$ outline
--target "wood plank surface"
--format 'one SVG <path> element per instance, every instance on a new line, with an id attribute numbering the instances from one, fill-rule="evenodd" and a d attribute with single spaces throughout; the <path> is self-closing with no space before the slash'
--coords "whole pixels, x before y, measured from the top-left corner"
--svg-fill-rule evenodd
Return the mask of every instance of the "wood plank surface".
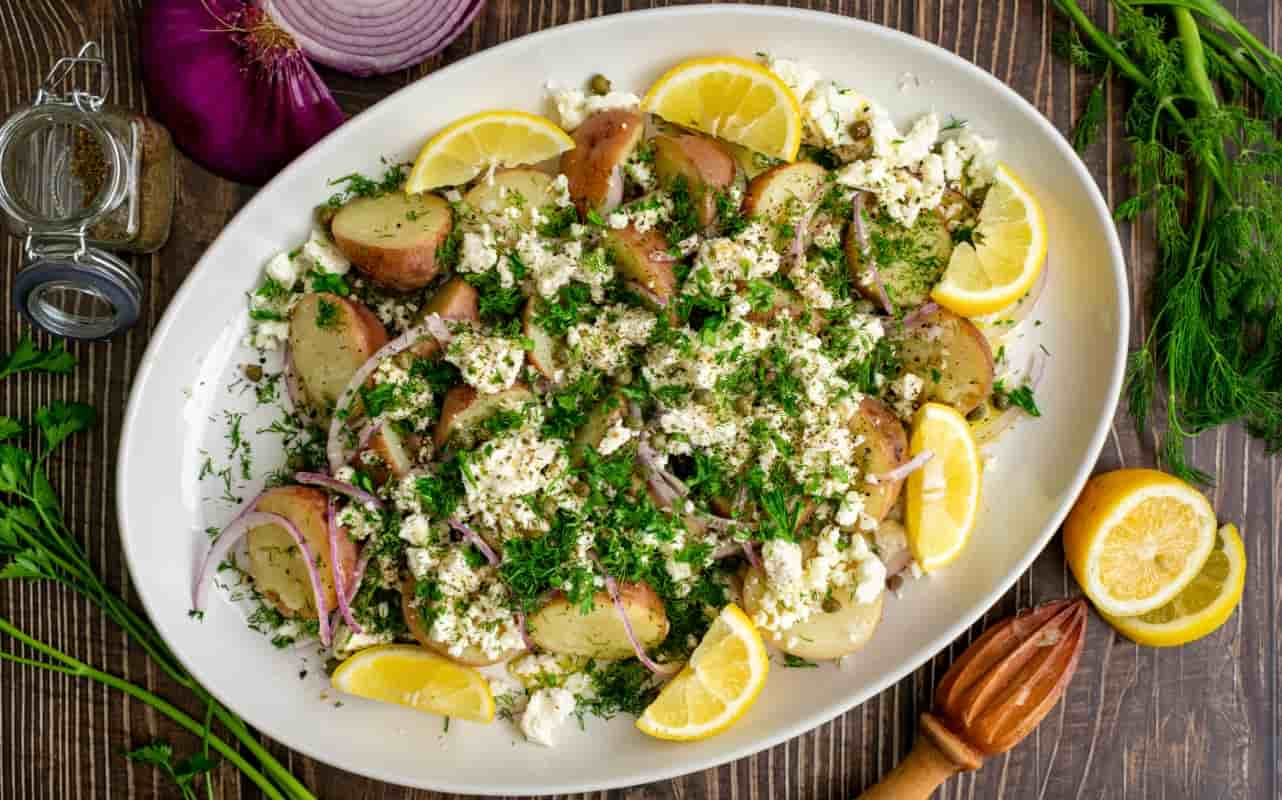
<path id="1" fill-rule="evenodd" d="M 1278 641 L 1282 637 L 1279 548 L 1282 519 L 1282 459 L 1269 456 L 1237 427 L 1202 436 L 1192 449 L 1194 463 L 1220 478 L 1211 495 L 1221 517 L 1243 527 L 1249 566 L 1246 595 L 1237 614 L 1217 634 L 1178 650 L 1155 650 L 1134 646 L 1094 617 L 1078 676 L 1060 705 L 1024 745 L 947 785 L 937 796 L 949 798 L 1281 798 L 1279 739 L 1282 734 Z M 183 159 L 179 179 L 179 202 L 170 244 L 157 255 L 132 259 L 147 288 L 143 319 L 133 331 L 109 343 L 71 346 L 82 364 L 72 377 L 12 377 L 0 385 L 0 413 L 24 417 L 51 399 L 91 402 L 101 413 L 100 426 L 67 448 L 51 468 L 73 528 L 87 536 L 90 554 L 128 597 L 128 576 L 118 547 L 113 484 L 116 445 L 132 376 L 159 316 L 194 262 L 253 190 L 220 180 Z M 1057 539 L 978 626 L 898 685 L 817 730 L 738 762 L 674 780 L 598 796 L 613 798 L 728 798 L 732 800 L 852 798 L 904 756 L 934 683 L 984 623 L 1033 603 L 1076 592 Z M 107 798 L 133 800 L 179 796 L 154 769 L 126 762 L 120 752 L 162 736 L 187 753 L 197 744 L 141 704 L 83 681 L 0 662 L 0 800 Z M 1051 34 L 1063 25 L 1044 0 L 814 0 L 791 3 L 886 24 L 950 49 L 1006 81 L 1065 132 L 1084 102 L 1092 81 L 1051 54 Z M 52 60 L 90 38 L 100 41 L 115 68 L 111 93 L 118 104 L 146 109 L 137 60 L 140 0 L 0 0 L 0 118 L 27 102 Z M 175 698 L 181 694 L 84 601 L 50 585 L 0 583 L 0 612 L 30 632 L 83 660 Z M 665 3 L 621 0 L 492 0 L 470 30 L 441 56 L 398 75 L 364 81 L 324 73 L 346 111 L 358 112 L 397 87 L 483 48 L 540 29 L 589 17 Z M 437 795 L 367 781 L 269 744 L 320 797 L 348 800 L 426 800 Z M 1125 192 L 1128 151 L 1118 131 L 1124 98 L 1110 90 L 1108 133 L 1085 158 L 1111 204 Z M 1098 469 L 1152 464 L 1155 435 L 1138 436 L 1130 419 L 1119 412 Z M 0 349 L 9 352 L 24 329 L 7 299 L 21 257 L 18 241 L 0 239 Z M 1133 287 L 1145 285 L 1156 256 L 1151 223 L 1120 227 Z M 1228 6 L 1277 51 L 1282 0 L 1232 0 Z M 214 797 L 239 800 L 260 796 L 225 766 L 216 773 Z M 1150 320 L 1133 288 L 1133 344 L 1145 334 Z M 1094 0 L 1097 19 L 1108 21 L 1101 0 Z"/>

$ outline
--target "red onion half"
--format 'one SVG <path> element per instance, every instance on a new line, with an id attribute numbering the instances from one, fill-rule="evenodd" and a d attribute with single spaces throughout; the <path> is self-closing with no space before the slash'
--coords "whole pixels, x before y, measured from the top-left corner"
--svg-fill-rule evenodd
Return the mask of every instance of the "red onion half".
<path id="1" fill-rule="evenodd" d="M 262 10 L 241 0 L 153 0 L 146 5 L 141 33 L 144 82 L 151 101 L 151 113 L 168 127 L 176 144 L 198 163 L 220 176 L 251 184 L 263 184 L 289 162 L 342 123 L 346 117 L 293 38 Z"/>
<path id="2" fill-rule="evenodd" d="M 393 72 L 419 63 L 444 49 L 466 29 L 485 4 L 482 0 L 263 0 L 264 8 L 295 38 L 310 57 L 320 63 L 358 77 Z"/>

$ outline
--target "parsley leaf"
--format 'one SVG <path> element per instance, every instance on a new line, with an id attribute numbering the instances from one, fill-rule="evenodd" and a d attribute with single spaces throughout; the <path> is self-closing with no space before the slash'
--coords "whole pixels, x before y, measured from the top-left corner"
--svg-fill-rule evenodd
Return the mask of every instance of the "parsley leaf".
<path id="1" fill-rule="evenodd" d="M 20 339 L 16 348 L 8 357 L 0 361 L 0 379 L 22 372 L 33 371 L 68 374 L 77 363 L 75 356 L 66 351 L 62 343 L 56 342 L 47 350 L 41 351 L 31 336 L 24 334 Z"/>

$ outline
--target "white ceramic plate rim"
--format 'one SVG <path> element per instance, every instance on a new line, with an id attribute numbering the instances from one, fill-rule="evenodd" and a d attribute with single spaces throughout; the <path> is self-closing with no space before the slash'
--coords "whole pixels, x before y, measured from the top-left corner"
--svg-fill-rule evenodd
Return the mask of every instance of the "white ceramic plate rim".
<path id="1" fill-rule="evenodd" d="M 783 18 L 818 17 L 826 24 L 850 27 L 881 38 L 908 51 L 924 49 L 939 51 L 956 68 L 989 85 L 1034 119 L 1051 143 L 1065 155 L 1080 180 L 1088 186 L 1096 223 L 1106 231 L 1116 298 L 1120 298 L 1115 354 L 1109 375 L 1108 414 L 1099 417 L 1086 452 L 1091 456 L 1080 464 L 1072 480 L 1072 488 L 1015 569 L 996 582 L 983 601 L 961 611 L 950 628 L 922 646 L 902 666 L 794 724 L 784 726 L 733 751 L 714 757 L 675 759 L 649 769 L 603 781 L 578 781 L 568 778 L 558 783 L 536 787 L 544 793 L 597 791 L 668 779 L 724 764 L 778 744 L 825 723 L 900 681 L 963 633 L 1009 590 L 1045 547 L 1064 520 L 1074 500 L 1091 473 L 1109 431 L 1122 385 L 1129 330 L 1128 288 L 1122 251 L 1107 205 L 1089 172 L 1057 129 L 1030 103 L 991 74 L 928 41 L 866 21 L 815 11 L 735 5 L 718 5 L 645 10 L 586 20 L 534 33 L 469 56 L 422 80 L 469 69 L 474 58 L 517 45 L 530 46 L 542 38 L 563 35 L 567 29 L 594 27 L 604 29 L 625 27 L 636 17 L 671 17 L 674 22 L 689 17 L 744 14 Z M 276 719 L 262 718 L 252 709 L 233 709 L 257 729 L 309 757 L 365 776 L 405 785 L 407 776 L 387 773 L 367 764 L 347 762 L 341 755 L 291 744 L 288 732 Z M 217 266 L 202 259 L 181 286 L 153 334 L 135 377 L 135 386 L 147 381 L 156 352 L 163 348 L 174 326 L 182 322 L 174 311 L 194 288 L 196 275 Z M 137 391 L 131 394 L 120 439 L 117 479 L 117 497 L 129 497 L 130 443 L 144 409 Z M 344 134 L 345 128 L 339 128 L 288 167 L 249 201 L 236 216 L 257 214 L 274 184 L 299 171 L 313 168 L 308 156 Z M 444 774 L 426 781 L 412 780 L 410 784 L 434 790 L 486 794 L 506 793 L 506 788 L 454 783 Z M 116 510 L 123 541 L 127 541 L 127 515 L 119 502 Z M 177 656 L 199 681 L 204 671 L 201 664 L 188 662 L 179 651 Z M 139 586 L 139 594 L 148 613 L 157 620 L 148 593 Z M 411 90 L 413 83 L 379 102 L 374 108 L 396 101 L 401 93 Z M 124 549 L 131 572 L 136 568 L 128 545 Z M 226 234 L 224 230 L 208 249 L 214 249 Z M 227 698 L 215 692 L 219 700 L 232 707 Z"/>

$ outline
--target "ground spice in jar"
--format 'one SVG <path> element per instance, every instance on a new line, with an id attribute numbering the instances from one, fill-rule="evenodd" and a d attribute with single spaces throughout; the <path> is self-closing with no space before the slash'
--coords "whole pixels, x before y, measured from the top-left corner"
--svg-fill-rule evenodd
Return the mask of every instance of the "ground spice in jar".
<path id="1" fill-rule="evenodd" d="M 89 203 L 101 193 L 109 169 L 97 140 L 86 128 L 77 128 L 74 137 L 71 165 L 71 174 L 79 180 L 84 201 Z"/>

